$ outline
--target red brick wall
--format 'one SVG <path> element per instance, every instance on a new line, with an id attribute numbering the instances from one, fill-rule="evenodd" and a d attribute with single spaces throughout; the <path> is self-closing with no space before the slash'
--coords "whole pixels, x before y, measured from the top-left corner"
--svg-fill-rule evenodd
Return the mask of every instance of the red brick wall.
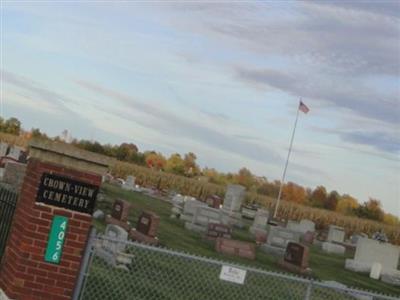
<path id="1" fill-rule="evenodd" d="M 11 299 L 30 299 L 34 300 L 45 299 L 71 299 L 76 280 L 79 272 L 80 264 L 92 219 L 90 215 L 76 212 L 52 206 L 37 204 L 35 202 L 38 187 L 43 172 L 53 173 L 69 177 L 76 180 L 99 186 L 101 182 L 101 176 L 71 169 L 58 165 L 46 163 L 31 158 L 28 164 L 25 177 L 15 213 L 10 235 L 0 270 L 0 286 Z M 44 262 L 44 256 L 51 224 L 54 215 L 61 215 L 69 218 L 67 230 L 60 264 L 58 265 Z"/>

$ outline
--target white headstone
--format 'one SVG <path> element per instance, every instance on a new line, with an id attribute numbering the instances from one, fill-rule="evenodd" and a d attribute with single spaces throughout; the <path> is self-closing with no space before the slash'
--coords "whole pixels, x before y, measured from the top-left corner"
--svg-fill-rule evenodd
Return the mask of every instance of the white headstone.
<path id="1" fill-rule="evenodd" d="M 0 157 L 5 156 L 7 152 L 9 145 L 7 143 L 1 142 L 0 143 Z"/>
<path id="2" fill-rule="evenodd" d="M 193 215 L 195 214 L 198 207 L 203 206 L 207 206 L 207 204 L 203 202 L 197 200 L 193 200 L 191 199 L 186 201 L 185 200 L 183 213 L 186 215 Z"/>
<path id="3" fill-rule="evenodd" d="M 346 249 L 345 248 L 344 246 L 336 244 L 329 242 L 323 242 L 322 245 L 322 250 L 327 253 L 330 253 L 342 255 L 344 254 Z"/>
<path id="4" fill-rule="evenodd" d="M 198 225 L 202 226 L 207 227 L 209 223 L 215 223 L 220 224 L 221 222 L 221 213 L 219 209 L 212 208 L 207 206 L 201 206 L 197 208 L 192 222 Z"/>
<path id="5" fill-rule="evenodd" d="M 356 250 L 355 254 L 354 259 L 346 259 L 346 269 L 352 270 L 358 272 L 370 272 L 373 263 L 380 263 L 382 266 L 382 274 L 395 271 L 398 267 L 400 254 L 400 247 L 387 243 L 382 243 L 378 241 L 370 239 L 364 238 L 359 238 L 357 242 Z"/>
<path id="6" fill-rule="evenodd" d="M 254 221 L 251 227 L 250 228 L 250 232 L 254 234 L 258 230 L 266 230 L 267 228 L 267 224 L 269 216 L 269 211 L 261 209 L 258 209 L 255 215 Z"/>
<path id="7" fill-rule="evenodd" d="M 270 226 L 269 229 L 267 239 L 267 244 L 278 247 L 285 248 L 290 241 L 296 242 L 300 242 L 300 237 L 299 233 L 286 228 L 281 227 L 277 226 Z"/>
<path id="8" fill-rule="evenodd" d="M 103 219 L 105 215 L 103 211 L 99 209 L 97 209 L 93 214 L 93 218 L 96 219 Z"/>
<path id="9" fill-rule="evenodd" d="M 105 238 L 103 241 L 102 247 L 106 250 L 113 253 L 122 252 L 124 251 L 126 247 L 126 243 L 128 239 L 128 232 L 120 226 L 112 224 L 108 224 L 106 227 L 105 232 Z"/>
<path id="10" fill-rule="evenodd" d="M 134 177 L 130 175 L 129 177 L 128 175 L 126 181 L 122 184 L 122 188 L 126 190 L 134 190 L 136 189 L 135 182 L 135 177 Z"/>
<path id="11" fill-rule="evenodd" d="M 228 185 L 227 189 L 223 203 L 223 207 L 222 208 L 226 211 L 240 212 L 241 206 L 245 196 L 245 187 L 244 187 L 240 185 Z"/>
<path id="12" fill-rule="evenodd" d="M 369 274 L 370 278 L 378 280 L 379 279 L 381 274 L 382 266 L 380 263 L 373 263 L 371 269 L 370 276 Z"/>
<path id="13" fill-rule="evenodd" d="M 345 236 L 345 232 L 343 227 L 336 226 L 334 225 L 330 225 L 329 228 L 327 240 L 329 242 L 336 242 L 343 243 L 344 241 Z"/>
<path id="14" fill-rule="evenodd" d="M 16 160 L 18 160 L 22 151 L 23 151 L 23 148 L 16 146 L 12 146 L 10 149 L 9 154 L 8 152 L 7 157 L 10 157 Z"/>

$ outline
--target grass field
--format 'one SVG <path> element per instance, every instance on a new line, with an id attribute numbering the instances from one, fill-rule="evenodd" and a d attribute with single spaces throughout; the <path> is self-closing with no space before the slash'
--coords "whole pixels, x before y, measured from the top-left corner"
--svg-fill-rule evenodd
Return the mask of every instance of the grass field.
<path id="1" fill-rule="evenodd" d="M 167 202 L 137 193 L 125 191 L 117 187 L 110 185 L 104 185 L 102 189 L 106 196 L 105 201 L 97 202 L 97 207 L 107 213 L 110 212 L 113 199 L 120 198 L 130 201 L 133 205 L 129 219 L 133 226 L 136 224 L 138 217 L 143 210 L 150 210 L 158 214 L 161 218 L 158 234 L 161 245 L 173 250 L 177 250 L 193 254 L 255 267 L 270 271 L 277 271 L 282 272 L 282 270 L 278 265 L 276 258 L 257 249 L 257 259 L 253 261 L 229 256 L 225 256 L 215 252 L 213 243 L 204 241 L 201 235 L 184 229 L 183 222 L 179 220 L 170 218 L 171 204 Z M 344 270 L 344 262 L 346 257 L 335 255 L 328 255 L 322 252 L 317 247 L 312 247 L 310 253 L 310 266 L 313 271 L 313 278 L 321 280 L 334 280 L 352 287 L 379 292 L 391 295 L 396 295 L 400 296 L 400 288 L 382 282 L 370 279 L 367 275 Z M 241 230 L 234 229 L 233 234 L 233 238 L 248 241 L 253 240 L 246 230 Z M 105 226 L 103 222 L 95 220 L 95 225 L 99 230 L 103 230 Z M 96 265 L 96 273 L 107 272 L 101 265 Z M 106 279 L 106 273 L 101 278 Z"/>

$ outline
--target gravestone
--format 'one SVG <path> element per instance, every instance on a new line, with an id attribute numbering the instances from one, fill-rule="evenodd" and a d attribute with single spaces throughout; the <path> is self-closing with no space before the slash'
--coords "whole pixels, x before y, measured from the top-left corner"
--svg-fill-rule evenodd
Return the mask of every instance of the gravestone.
<path id="1" fill-rule="evenodd" d="M 151 237 L 155 237 L 157 234 L 157 232 L 160 220 L 160 217 L 154 213 L 149 211 L 144 211 L 139 218 L 136 228 L 136 230 L 146 235 Z"/>
<path id="2" fill-rule="evenodd" d="M 265 244 L 261 245 L 260 249 L 270 254 L 281 256 L 284 254 L 288 243 L 291 242 L 295 242 L 299 243 L 300 239 L 300 233 L 289 229 L 277 226 L 269 226 L 268 229 L 267 241 Z"/>
<path id="3" fill-rule="evenodd" d="M 105 215 L 103 211 L 99 209 L 98 209 L 92 214 L 94 215 L 92 215 L 94 219 L 103 219 Z"/>
<path id="4" fill-rule="evenodd" d="M 301 242 L 308 245 L 312 245 L 314 243 L 315 235 L 317 233 L 308 231 L 302 235 L 301 238 Z"/>
<path id="5" fill-rule="evenodd" d="M 209 223 L 213 223 L 220 224 L 222 219 L 222 214 L 220 210 L 219 209 L 215 209 L 207 206 L 201 206 L 196 208 L 196 211 L 194 217 L 193 217 L 191 222 L 187 222 L 185 223 L 185 227 L 186 229 L 202 233 L 206 233 L 208 226 Z"/>
<path id="6" fill-rule="evenodd" d="M 382 274 L 381 275 L 381 281 L 392 285 L 399 286 L 400 286 L 400 271 L 396 270 L 391 270 L 393 271 L 386 271 L 386 273 Z"/>
<path id="7" fill-rule="evenodd" d="M 345 236 L 345 232 L 343 227 L 336 226 L 334 225 L 330 225 L 329 227 L 327 239 L 327 242 L 332 242 L 343 243 L 344 241 Z"/>
<path id="8" fill-rule="evenodd" d="M 0 143 L 0 158 L 6 155 L 8 150 L 9 146 L 7 143 L 1 142 Z"/>
<path id="9" fill-rule="evenodd" d="M 178 194 L 177 194 L 175 195 L 174 195 L 171 201 L 172 205 L 173 205 L 171 211 L 171 218 L 180 218 L 183 212 L 184 201 L 184 197 L 182 195 Z"/>
<path id="10" fill-rule="evenodd" d="M 382 274 L 389 273 L 394 273 L 397 269 L 399 262 L 400 251 L 400 247 L 387 243 L 382 243 L 378 241 L 370 239 L 364 238 L 358 238 L 355 254 L 353 259 L 346 259 L 345 268 L 357 272 L 361 272 L 370 273 L 373 263 L 380 263 L 382 266 Z"/>
<path id="11" fill-rule="evenodd" d="M 220 197 L 216 195 L 212 195 L 208 197 L 207 197 L 206 201 L 207 205 L 213 208 L 219 209 L 221 205 L 222 201 L 221 197 Z"/>
<path id="12" fill-rule="evenodd" d="M 128 175 L 126 181 L 122 184 L 122 188 L 126 190 L 133 191 L 136 189 L 135 182 L 135 177 L 131 175 L 129 177 Z"/>
<path id="13" fill-rule="evenodd" d="M 117 267 L 123 269 L 128 270 L 127 266 L 131 264 L 133 256 L 125 253 L 127 245 L 128 239 L 128 232 L 120 226 L 112 224 L 108 224 L 106 227 L 104 237 L 97 239 L 97 243 L 95 246 L 95 250 L 96 256 L 102 258 L 105 262 L 114 267 Z"/>
<path id="14" fill-rule="evenodd" d="M 242 207 L 242 217 L 246 219 L 253 220 L 254 220 L 257 212 L 257 207 L 250 205 L 246 205 Z"/>
<path id="15" fill-rule="evenodd" d="M 307 232 L 315 232 L 315 223 L 309 220 L 305 219 L 304 219 L 299 222 L 293 221 L 292 220 L 288 221 L 286 228 L 291 229 L 289 230 L 297 231 L 303 234 L 304 234 Z"/>
<path id="16" fill-rule="evenodd" d="M 40 299 L 35 295 L 45 295 L 39 297 L 45 299 L 71 299 L 80 270 L 84 251 L 92 221 L 92 214 L 101 180 L 102 174 L 106 173 L 111 160 L 107 157 L 79 149 L 67 144 L 49 141 L 30 140 L 30 156 L 26 169 L 26 174 L 19 197 L 0 271 L 0 287 L 10 299 Z"/>
<path id="17" fill-rule="evenodd" d="M 130 203 L 126 201 L 121 199 L 118 199 L 114 201 L 112 208 L 111 214 L 106 216 L 106 220 L 105 220 L 107 224 L 112 224 L 117 225 L 123 228 L 128 231 L 130 230 L 130 224 L 128 221 L 129 212 L 131 207 Z"/>
<path id="18" fill-rule="evenodd" d="M 25 150 L 21 147 L 20 147 L 13 145 L 15 146 L 10 146 L 8 154 L 6 156 L 16 160 L 17 161 L 19 161 L 21 153 Z"/>
<path id="19" fill-rule="evenodd" d="M 215 223 L 209 223 L 208 226 L 207 235 L 206 233 L 206 238 L 210 240 L 214 240 L 219 237 L 229 239 L 231 238 L 231 234 L 232 230 L 231 227 L 230 227 L 226 225 Z"/>
<path id="20" fill-rule="evenodd" d="M 2 181 L 8 184 L 19 193 L 20 190 L 22 186 L 22 184 L 24 180 L 26 169 L 26 165 L 21 163 L 9 161 L 5 163 L 5 167 L 3 173 Z"/>
<path id="21" fill-rule="evenodd" d="M 222 209 L 225 211 L 230 212 L 238 212 L 241 210 L 241 206 L 244 199 L 245 193 L 245 187 L 244 187 L 240 185 L 228 185 L 224 200 Z"/>
<path id="22" fill-rule="evenodd" d="M 283 259 L 280 263 L 284 268 L 297 273 L 304 274 L 310 272 L 309 267 L 308 261 L 309 257 L 309 248 L 306 246 L 299 243 L 289 242 L 286 248 Z"/>
<path id="23" fill-rule="evenodd" d="M 356 233 L 358 234 L 353 234 L 350 239 L 351 243 L 355 245 L 357 244 L 359 238 L 368 238 L 368 235 L 364 233 Z"/>
<path id="24" fill-rule="evenodd" d="M 332 254 L 344 255 L 346 250 L 346 248 L 342 245 L 330 242 L 323 242 L 322 245 L 322 251 L 327 253 Z"/>
<path id="25" fill-rule="evenodd" d="M 120 226 L 112 224 L 108 224 L 105 229 L 105 235 L 104 233 L 105 239 L 101 240 L 102 246 L 105 249 L 109 252 L 114 253 L 121 252 L 125 251 L 126 247 L 126 244 L 128 240 L 128 232 Z M 110 240 L 107 239 L 109 238 Z"/>
<path id="26" fill-rule="evenodd" d="M 160 217 L 156 214 L 152 212 L 148 211 L 144 211 L 140 216 L 137 223 L 136 228 L 130 229 L 129 236 L 134 240 L 143 243 L 151 245 L 157 245 L 159 242 L 158 238 L 156 237 L 160 221 Z"/>
<path id="27" fill-rule="evenodd" d="M 241 241 L 221 238 L 217 238 L 216 241 L 215 248 L 218 253 L 226 254 L 254 260 L 256 255 L 255 252 L 255 244 Z"/>
<path id="28" fill-rule="evenodd" d="M 256 235 L 257 231 L 260 235 L 260 233 L 265 233 L 266 236 L 268 219 L 269 217 L 269 211 L 262 209 L 258 209 L 255 215 L 254 221 L 252 225 L 249 230 L 253 235 Z"/>
<path id="29" fill-rule="evenodd" d="M 190 222 L 192 222 L 192 220 L 195 214 L 198 207 L 207 207 L 207 204 L 203 202 L 196 200 L 191 197 L 184 196 L 183 214 L 181 214 L 180 218 L 185 221 Z"/>
<path id="30" fill-rule="evenodd" d="M 227 189 L 221 210 L 224 213 L 223 222 L 228 225 L 240 225 L 242 216 L 241 213 L 241 207 L 244 200 L 245 194 L 245 187 L 238 185 L 227 185 Z"/>

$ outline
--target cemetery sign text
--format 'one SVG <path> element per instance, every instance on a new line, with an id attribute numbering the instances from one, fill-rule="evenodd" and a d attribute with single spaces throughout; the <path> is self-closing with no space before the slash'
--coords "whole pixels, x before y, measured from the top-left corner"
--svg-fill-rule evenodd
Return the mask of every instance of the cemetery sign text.
<path id="1" fill-rule="evenodd" d="M 39 187 L 36 201 L 51 205 L 60 207 L 84 213 L 92 214 L 94 207 L 98 189 L 96 186 L 55 174 L 43 173 Z"/>

